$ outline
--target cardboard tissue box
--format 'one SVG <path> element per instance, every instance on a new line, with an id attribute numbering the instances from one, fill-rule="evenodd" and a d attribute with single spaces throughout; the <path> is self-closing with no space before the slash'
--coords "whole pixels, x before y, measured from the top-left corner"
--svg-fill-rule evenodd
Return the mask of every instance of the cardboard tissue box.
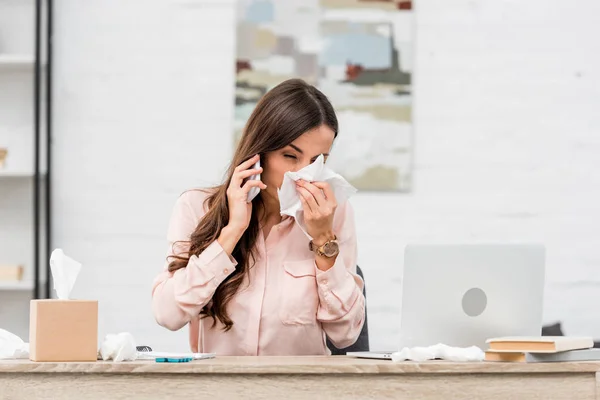
<path id="1" fill-rule="evenodd" d="M 50 263 L 55 289 L 58 299 L 51 299 L 31 300 L 30 307 L 30 361 L 52 361 L 57 362 L 80 361 L 96 361 L 98 352 L 98 300 L 75 300 L 69 297 L 82 265 L 67 256 L 59 249 L 55 249 L 51 256 Z"/>

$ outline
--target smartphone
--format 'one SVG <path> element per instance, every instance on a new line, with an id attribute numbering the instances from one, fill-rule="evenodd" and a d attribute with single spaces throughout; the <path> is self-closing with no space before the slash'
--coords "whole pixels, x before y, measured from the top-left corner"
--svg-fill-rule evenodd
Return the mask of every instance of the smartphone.
<path id="1" fill-rule="evenodd" d="M 247 200 L 248 203 L 252 202 L 252 201 L 260 192 L 260 188 L 258 187 L 252 187 L 248 193 Z M 251 176 L 246 180 L 260 180 L 261 176 L 260 174 L 256 174 Z M 252 169 L 256 169 L 260 168 L 260 160 L 254 164 L 252 168 Z"/>

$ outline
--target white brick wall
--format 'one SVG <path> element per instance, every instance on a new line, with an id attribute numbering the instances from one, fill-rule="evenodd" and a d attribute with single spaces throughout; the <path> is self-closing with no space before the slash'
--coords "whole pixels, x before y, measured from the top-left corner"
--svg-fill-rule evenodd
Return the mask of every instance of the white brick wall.
<path id="1" fill-rule="evenodd" d="M 418 240 L 455 241 L 542 241 L 548 244 L 546 322 L 562 319 L 569 334 L 585 333 L 600 338 L 600 322 L 595 311 L 600 299 L 599 244 L 600 160 L 600 53 L 598 48 L 600 4 L 594 0 L 559 1 L 417 0 L 416 151 L 415 192 L 409 195 L 363 193 L 354 198 L 360 247 L 360 264 L 366 273 L 371 343 L 374 348 L 391 347 L 396 341 L 403 244 Z M 55 124 L 55 244 L 86 264 L 74 296 L 100 299 L 100 333 L 131 331 L 138 341 L 167 349 L 187 349 L 187 332 L 171 333 L 155 325 L 150 310 L 150 283 L 164 261 L 166 222 L 177 194 L 188 187 L 218 180 L 230 155 L 233 84 L 234 8 L 232 1 L 57 1 Z"/>

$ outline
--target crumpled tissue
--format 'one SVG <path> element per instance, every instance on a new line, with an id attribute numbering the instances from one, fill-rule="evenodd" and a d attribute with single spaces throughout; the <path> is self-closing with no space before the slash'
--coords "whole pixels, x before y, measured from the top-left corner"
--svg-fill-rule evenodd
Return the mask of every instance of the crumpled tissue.
<path id="1" fill-rule="evenodd" d="M 484 361 L 485 354 L 478 346 L 473 346 L 464 348 L 458 347 L 453 347 L 443 344 L 438 344 L 427 347 L 420 347 L 404 348 L 400 351 L 392 354 L 392 360 L 395 362 L 400 362 L 408 360 L 421 362 L 428 360 L 439 359 L 458 362 L 463 362 Z"/>
<path id="2" fill-rule="evenodd" d="M 61 300 L 68 300 L 74 285 L 82 266 L 82 264 L 64 254 L 63 249 L 56 249 L 51 253 L 50 264 L 53 281 L 53 287 L 57 295 L 57 298 Z"/>
<path id="3" fill-rule="evenodd" d="M 24 342 L 22 339 L 12 333 L 7 331 L 3 329 L 0 329 L 0 359 L 29 359 L 29 344 Z"/>
<path id="4" fill-rule="evenodd" d="M 100 348 L 99 354 L 103 361 L 112 360 L 116 362 L 127 361 L 134 361 L 137 357 L 137 350 L 135 341 L 132 335 L 126 332 L 115 334 L 107 334 Z"/>
<path id="5" fill-rule="evenodd" d="M 302 224 L 303 220 L 302 214 L 303 208 L 296 186 L 295 182 L 300 179 L 308 182 L 321 181 L 327 182 L 331 187 L 336 199 L 337 204 L 341 204 L 358 191 L 340 175 L 336 173 L 326 166 L 324 161 L 324 157 L 321 153 L 313 163 L 295 172 L 288 171 L 284 175 L 282 186 L 278 190 L 278 194 L 280 205 L 280 214 L 294 217 L 296 221 Z"/>

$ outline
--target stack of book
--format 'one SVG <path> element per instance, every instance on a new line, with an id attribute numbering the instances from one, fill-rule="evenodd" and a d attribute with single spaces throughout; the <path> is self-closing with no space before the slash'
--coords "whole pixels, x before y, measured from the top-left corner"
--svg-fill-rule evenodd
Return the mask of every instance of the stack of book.
<path id="1" fill-rule="evenodd" d="M 5 148 L 0 148 L 0 168 L 3 168 L 4 166 L 6 157 L 8 153 L 8 150 Z"/>
<path id="2" fill-rule="evenodd" d="M 19 265 L 0 265 L 0 282 L 5 281 L 21 281 L 23 274 L 23 267 Z"/>
<path id="3" fill-rule="evenodd" d="M 588 361 L 600 360 L 600 349 L 593 348 L 594 344 L 593 339 L 589 337 L 549 336 L 541 336 L 539 337 L 502 337 L 489 339 L 487 343 L 489 347 L 485 354 L 485 361 L 508 362 L 555 362 Z"/>

